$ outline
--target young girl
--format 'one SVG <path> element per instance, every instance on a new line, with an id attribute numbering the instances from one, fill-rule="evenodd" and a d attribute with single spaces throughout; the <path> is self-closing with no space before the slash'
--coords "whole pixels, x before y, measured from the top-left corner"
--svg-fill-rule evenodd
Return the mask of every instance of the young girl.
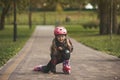
<path id="1" fill-rule="evenodd" d="M 70 40 L 70 39 L 67 38 L 67 30 L 63 27 L 59 26 L 61 27 L 57 27 L 54 29 L 54 33 L 55 37 L 52 42 L 51 48 L 51 52 L 50 57 L 51 55 L 51 60 L 49 61 L 47 65 L 43 66 L 40 65 L 35 67 L 34 70 L 35 71 L 41 71 L 45 73 L 48 73 L 50 70 L 52 73 L 56 73 L 56 65 L 60 63 L 63 63 L 63 72 L 69 74 L 71 69 L 70 65 L 70 61 L 69 58 L 70 60 L 70 55 L 73 50 L 73 46 Z"/>

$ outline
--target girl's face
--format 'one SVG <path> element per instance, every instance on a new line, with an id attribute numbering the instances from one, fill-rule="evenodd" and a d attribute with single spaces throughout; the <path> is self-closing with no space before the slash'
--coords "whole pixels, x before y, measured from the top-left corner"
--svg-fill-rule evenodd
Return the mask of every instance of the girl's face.
<path id="1" fill-rule="evenodd" d="M 57 40 L 61 43 L 63 43 L 66 38 L 66 36 L 64 35 L 57 35 Z"/>

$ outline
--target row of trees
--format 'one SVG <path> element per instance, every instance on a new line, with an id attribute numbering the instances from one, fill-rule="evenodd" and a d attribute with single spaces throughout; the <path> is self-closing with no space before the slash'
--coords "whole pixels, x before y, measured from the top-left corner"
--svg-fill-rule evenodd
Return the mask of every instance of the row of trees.
<path id="1" fill-rule="evenodd" d="M 58 4 L 62 6 L 64 8 L 70 7 L 71 8 L 82 8 L 85 4 L 89 2 L 95 6 L 98 6 L 98 14 L 100 22 L 99 29 L 100 27 L 100 34 L 107 34 L 111 33 L 120 34 L 120 27 L 118 25 L 117 15 L 118 15 L 117 13 L 120 8 L 120 0 L 16 0 L 17 4 L 17 8 L 19 12 L 20 10 L 20 13 L 23 9 L 27 9 L 28 11 L 29 7 L 29 6 L 31 2 L 31 6 L 34 7 L 38 8 L 42 8 L 45 6 L 42 4 L 46 3 L 48 5 L 44 8 L 49 9 L 55 9 Z M 5 21 L 5 17 L 13 8 L 13 0 L 0 0 L 0 30 L 3 30 L 4 28 Z"/>
<path id="2" fill-rule="evenodd" d="M 3 30 L 4 29 L 5 21 L 5 17 L 13 12 L 14 4 L 14 0 L 0 0 L 0 30 Z M 24 8 L 25 6 L 27 8 L 26 4 L 27 5 L 28 5 L 28 1 L 26 0 L 16 0 L 17 4 L 16 2 L 17 6 L 17 8 L 20 12 L 21 11 L 26 8 Z"/>

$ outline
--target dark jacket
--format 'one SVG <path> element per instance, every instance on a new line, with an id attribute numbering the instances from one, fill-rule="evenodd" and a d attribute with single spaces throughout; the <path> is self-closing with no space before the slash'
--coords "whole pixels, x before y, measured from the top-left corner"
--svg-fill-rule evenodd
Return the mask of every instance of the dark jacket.
<path id="1" fill-rule="evenodd" d="M 69 40 L 71 39 L 64 39 L 66 40 L 62 43 L 60 43 L 56 38 L 54 39 L 53 39 L 51 47 L 51 57 L 56 56 L 57 58 L 61 58 L 62 54 L 66 53 L 67 52 L 71 53 L 73 50 L 73 46 L 71 41 Z M 64 49 L 62 51 L 58 50 L 58 47 L 62 47 Z"/>

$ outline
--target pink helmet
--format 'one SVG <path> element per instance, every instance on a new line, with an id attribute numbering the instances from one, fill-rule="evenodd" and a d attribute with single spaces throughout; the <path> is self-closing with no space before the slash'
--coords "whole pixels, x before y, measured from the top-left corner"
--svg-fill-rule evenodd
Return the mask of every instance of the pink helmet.
<path id="1" fill-rule="evenodd" d="M 54 30 L 54 35 L 60 35 L 62 34 L 66 35 L 67 33 L 67 32 L 66 28 L 59 26 L 61 27 L 56 27 Z"/>

